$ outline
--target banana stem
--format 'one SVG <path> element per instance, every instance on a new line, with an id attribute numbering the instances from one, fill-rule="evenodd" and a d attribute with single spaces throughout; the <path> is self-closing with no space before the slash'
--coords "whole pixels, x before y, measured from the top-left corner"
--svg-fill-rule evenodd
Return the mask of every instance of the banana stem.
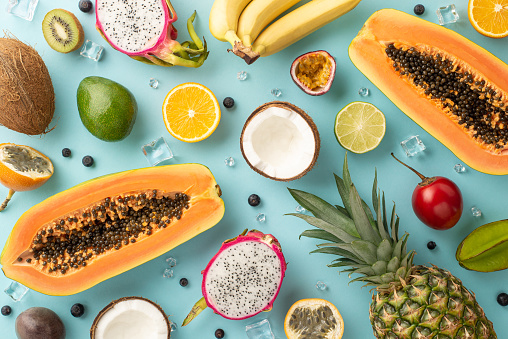
<path id="1" fill-rule="evenodd" d="M 14 190 L 10 189 L 6 199 L 4 201 L 0 207 L 0 212 L 4 210 L 7 206 L 12 197 L 15 192 Z"/>
<path id="2" fill-rule="evenodd" d="M 202 42 L 197 35 L 194 28 L 193 23 L 196 16 L 196 12 L 195 10 L 193 14 L 187 21 L 187 28 L 190 36 L 192 40 L 196 45 L 198 48 L 196 49 L 203 49 L 203 44 Z"/>
<path id="3" fill-rule="evenodd" d="M 245 46 L 241 41 L 237 41 L 234 45 L 233 49 L 228 49 L 228 52 L 231 51 L 236 55 L 243 59 L 249 65 L 256 61 L 260 56 L 260 54 L 255 51 L 253 51 L 251 46 Z"/>

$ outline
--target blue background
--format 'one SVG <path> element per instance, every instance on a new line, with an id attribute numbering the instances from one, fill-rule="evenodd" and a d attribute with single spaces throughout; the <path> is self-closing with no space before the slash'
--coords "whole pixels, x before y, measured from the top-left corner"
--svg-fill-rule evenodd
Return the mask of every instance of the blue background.
<path id="1" fill-rule="evenodd" d="M 464 237 L 480 225 L 507 217 L 506 176 L 492 176 L 467 168 L 466 173 L 458 174 L 452 168 L 460 161 L 446 148 L 408 118 L 359 72 L 348 59 L 347 47 L 370 15 L 378 9 L 392 7 L 411 13 L 416 1 L 363 0 L 354 10 L 306 38 L 275 55 L 260 59 L 250 66 L 226 50 L 230 46 L 213 38 L 208 29 L 208 17 L 213 1 L 171 0 L 178 13 L 179 42 L 189 39 L 184 23 L 196 8 L 198 15 L 195 22 L 197 33 L 205 36 L 211 53 L 203 66 L 197 69 L 156 67 L 134 61 L 109 46 L 95 29 L 95 15 L 79 12 L 77 0 L 41 0 L 31 23 L 0 10 L 0 30 L 7 30 L 35 48 L 42 56 L 52 78 L 56 96 L 55 129 L 44 136 L 28 136 L 0 127 L 0 142 L 10 142 L 32 146 L 49 156 L 55 167 L 55 174 L 44 186 L 35 191 L 16 193 L 7 209 L 0 214 L 0 247 L 4 244 L 12 227 L 23 212 L 53 194 L 100 175 L 148 166 L 140 147 L 160 136 L 164 136 L 175 154 L 174 163 L 203 163 L 211 169 L 222 189 L 226 212 L 222 221 L 213 228 L 164 255 L 76 295 L 56 297 L 29 291 L 22 301 L 15 303 L 5 293 L 0 293 L 0 305 L 10 304 L 14 314 L 0 318 L 0 338 L 15 338 L 14 325 L 16 316 L 29 307 L 42 306 L 51 308 L 62 318 L 67 330 L 67 338 L 82 339 L 89 337 L 89 329 L 96 314 L 112 300 L 126 296 L 142 296 L 158 302 L 174 322 L 180 325 L 193 304 L 200 298 L 201 271 L 219 248 L 222 241 L 238 234 L 245 228 L 256 228 L 275 235 L 282 244 L 288 267 L 281 291 L 272 311 L 243 321 L 226 320 L 207 309 L 186 328 L 179 327 L 171 338 L 213 338 L 215 329 L 224 328 L 227 338 L 245 338 L 244 326 L 268 317 L 277 338 L 284 338 L 283 321 L 287 310 L 298 299 L 315 297 L 327 299 L 337 306 L 345 321 L 344 338 L 374 338 L 367 313 L 371 297 L 368 288 L 361 289 L 361 283 L 348 284 L 348 276 L 325 266 L 334 259 L 331 255 L 309 254 L 317 242 L 311 239 L 298 239 L 300 232 L 311 227 L 299 219 L 283 215 L 294 211 L 297 204 L 286 191 L 287 186 L 313 192 L 334 203 L 340 203 L 331 172 L 341 173 L 345 151 L 332 135 L 335 114 L 348 103 L 359 100 L 374 103 L 386 116 L 387 128 L 385 137 L 378 148 L 364 155 L 348 154 L 352 177 L 360 193 L 369 201 L 374 171 L 377 167 L 379 186 L 385 191 L 388 202 L 396 201 L 402 231 L 410 233 L 408 247 L 417 250 L 416 264 L 432 263 L 450 270 L 474 292 L 501 339 L 508 331 L 507 310 L 496 303 L 498 293 L 508 290 L 506 284 L 508 272 L 480 273 L 467 271 L 457 265 L 454 254 L 457 246 Z M 302 179 L 288 183 L 272 181 L 252 171 L 242 157 L 238 143 L 245 120 L 257 106 L 275 99 L 269 91 L 276 87 L 282 90 L 281 100 L 289 101 L 305 110 L 315 120 L 321 136 L 321 151 L 316 167 Z M 130 136 L 118 143 L 107 143 L 93 137 L 81 124 L 76 107 L 76 89 L 81 79 L 91 75 L 99 75 L 121 83 L 132 91 L 139 105 L 138 118 Z M 161 107 L 167 91 L 184 82 L 198 82 L 210 88 L 221 102 L 227 95 L 235 98 L 235 107 L 230 110 L 223 108 L 221 122 L 212 136 L 201 142 L 189 144 L 174 139 L 165 129 L 161 114 Z M 413 213 L 409 199 L 419 178 L 389 157 L 391 151 L 427 176 L 440 175 L 452 179 L 463 190 L 464 212 L 459 223 L 449 231 L 437 231 L 424 226 Z M 50 48 L 42 37 L 41 24 L 44 14 L 54 8 L 64 8 L 74 12 L 82 24 L 87 38 L 106 47 L 102 59 L 97 63 L 80 56 L 78 51 L 68 54 L 60 54 Z M 289 74 L 290 63 L 299 55 L 317 49 L 325 49 L 337 58 L 337 71 L 334 84 L 328 93 L 319 97 L 308 96 L 293 84 Z M 461 0 L 456 3 L 461 20 L 449 27 L 489 50 L 503 60 L 508 61 L 507 39 L 495 40 L 482 36 L 473 29 L 467 18 L 467 1 Z M 399 143 L 411 135 L 419 135 L 428 149 L 414 158 L 405 158 Z M 436 8 L 451 1 L 421 1 L 427 8 L 422 18 L 437 23 Z M 174 278 L 166 279 L 162 277 L 168 255 L 178 259 Z M 74 319 L 69 312 L 71 305 L 78 302 L 86 306 L 85 316 Z M 257 193 L 263 202 L 257 207 L 248 206 L 247 199 L 251 193 Z M 95 165 L 88 169 L 81 164 L 81 158 L 88 154 L 94 157 Z M 364 99 L 357 94 L 360 87 L 368 87 L 372 93 Z M 230 155 L 237 161 L 235 167 L 226 167 L 223 160 Z M 159 88 L 154 90 L 147 85 L 150 77 L 159 79 Z M 481 209 L 482 217 L 474 218 L 469 210 L 474 205 Z M 238 71 L 248 71 L 248 80 L 240 81 L 235 77 Z M 72 158 L 63 158 L 60 150 L 65 147 L 72 149 Z M 0 289 L 6 288 L 11 281 L 0 274 Z M 266 221 L 260 224 L 254 219 L 259 212 L 266 213 Z M 328 285 L 322 292 L 314 287 L 319 279 Z M 433 252 L 425 246 L 431 239 L 438 244 Z M 189 279 L 189 286 L 181 287 L 178 282 L 183 276 Z M 1 199 L 8 190 L 0 186 Z"/>

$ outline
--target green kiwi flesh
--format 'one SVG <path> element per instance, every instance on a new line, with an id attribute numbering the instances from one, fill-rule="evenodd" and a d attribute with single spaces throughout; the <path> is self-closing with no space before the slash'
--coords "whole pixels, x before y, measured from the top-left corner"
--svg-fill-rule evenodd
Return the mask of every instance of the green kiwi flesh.
<path id="1" fill-rule="evenodd" d="M 78 19 L 69 11 L 62 9 L 54 9 L 48 12 L 42 22 L 42 29 L 44 37 L 51 48 L 62 53 L 68 53 L 76 50 L 83 44 L 84 38 L 84 34 L 83 29 Z"/>

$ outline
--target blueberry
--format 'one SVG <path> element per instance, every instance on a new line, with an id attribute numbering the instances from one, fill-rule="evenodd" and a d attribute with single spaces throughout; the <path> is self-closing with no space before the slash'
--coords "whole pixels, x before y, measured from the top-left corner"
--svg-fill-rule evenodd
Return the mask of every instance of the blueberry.
<path id="1" fill-rule="evenodd" d="M 414 8 L 414 13 L 418 15 L 422 15 L 425 11 L 425 7 L 421 4 L 417 4 Z"/>
<path id="2" fill-rule="evenodd" d="M 234 105 L 234 99 L 230 97 L 226 97 L 223 101 L 223 105 L 227 108 L 232 108 Z"/>
<path id="3" fill-rule="evenodd" d="M 90 167 L 94 164 L 94 160 L 91 156 L 87 155 L 88 156 L 84 156 L 82 160 L 82 164 L 86 167 Z"/>
<path id="4" fill-rule="evenodd" d="M 508 304 L 508 294 L 506 293 L 500 293 L 497 297 L 497 302 L 502 306 L 507 306 Z M 3 312 L 3 309 L 2 310 Z"/>
<path id="5" fill-rule="evenodd" d="M 85 310 L 83 305 L 79 303 L 73 304 L 70 311 L 72 316 L 77 317 L 79 317 L 83 316 Z"/>
<path id="6" fill-rule="evenodd" d="M 427 248 L 431 250 L 435 249 L 437 245 L 436 244 L 434 241 L 429 241 L 427 244 Z"/>
<path id="7" fill-rule="evenodd" d="M 249 205 L 254 206 L 258 206 L 260 203 L 260 197 L 256 194 L 251 194 L 248 199 L 248 201 Z"/>
<path id="8" fill-rule="evenodd" d="M 3 316 L 7 316 L 11 314 L 12 310 L 10 306 L 6 305 L 1 308 L 1 313 Z"/>
<path id="9" fill-rule="evenodd" d="M 68 148 L 63 148 L 62 151 L 62 156 L 65 157 L 70 157 L 71 155 L 71 150 Z"/>
<path id="10" fill-rule="evenodd" d="M 179 284 L 183 287 L 187 286 L 188 284 L 188 279 L 186 278 L 181 278 L 179 282 Z"/>
<path id="11" fill-rule="evenodd" d="M 225 334 L 224 330 L 220 329 L 217 329 L 215 332 L 215 337 L 221 339 L 219 338 L 224 338 Z"/>
<path id="12" fill-rule="evenodd" d="M 80 0 L 79 3 L 79 8 L 81 11 L 86 13 L 91 11 L 91 10 L 93 6 L 91 0 Z"/>

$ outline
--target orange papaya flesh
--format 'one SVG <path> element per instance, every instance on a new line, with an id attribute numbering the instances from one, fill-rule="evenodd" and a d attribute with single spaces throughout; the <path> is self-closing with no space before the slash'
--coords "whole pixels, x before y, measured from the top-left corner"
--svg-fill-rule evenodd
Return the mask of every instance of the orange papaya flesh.
<path id="1" fill-rule="evenodd" d="M 139 169 L 108 175 L 90 180 L 53 196 L 34 206 L 22 215 L 15 225 L 3 250 L 0 261 L 4 275 L 32 289 L 48 295 L 68 295 L 77 293 L 163 254 L 217 224 L 224 214 L 224 204 L 220 196 L 220 189 L 211 173 L 205 166 L 197 164 L 182 164 Z"/>
<path id="2" fill-rule="evenodd" d="M 368 19 L 359 33 L 353 40 L 349 48 L 349 55 L 354 65 L 396 105 L 409 117 L 438 140 L 469 166 L 481 172 L 500 175 L 508 173 L 508 65 L 489 52 L 454 31 L 393 9 L 385 9 L 376 12 Z"/>

